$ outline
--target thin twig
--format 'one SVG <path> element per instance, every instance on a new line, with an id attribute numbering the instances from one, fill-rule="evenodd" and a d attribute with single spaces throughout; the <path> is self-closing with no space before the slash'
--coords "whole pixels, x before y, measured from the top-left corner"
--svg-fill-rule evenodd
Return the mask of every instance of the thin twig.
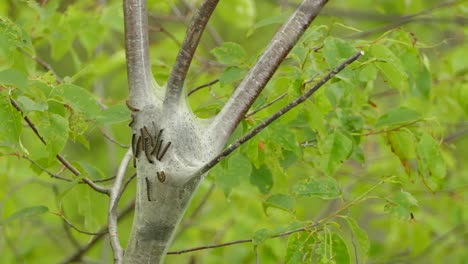
<path id="1" fill-rule="evenodd" d="M 195 14 L 190 25 L 189 26 L 184 40 L 180 49 L 175 63 L 167 82 L 166 95 L 164 103 L 173 106 L 178 105 L 182 92 L 187 74 L 195 52 L 205 28 L 211 15 L 218 4 L 219 0 L 205 0 Z"/>
<path id="2" fill-rule="evenodd" d="M 106 139 L 122 148 L 128 148 L 129 146 L 118 142 L 113 138 L 111 136 L 107 135 L 107 133 L 102 129 L 100 129 L 101 132 Z"/>
<path id="3" fill-rule="evenodd" d="M 264 105 L 253 111 L 246 114 L 245 116 L 246 118 L 251 116 L 270 106 L 277 102 L 278 101 L 282 99 L 288 95 L 288 93 L 284 93 L 270 102 Z"/>
<path id="4" fill-rule="evenodd" d="M 21 157 L 28 160 L 30 162 L 38 168 L 49 175 L 50 177 L 61 180 L 65 181 L 70 182 L 73 180 L 71 179 L 65 178 L 51 172 L 45 168 L 43 167 L 35 161 L 28 157 L 29 156 L 22 155 Z"/>
<path id="5" fill-rule="evenodd" d="M 106 224 L 105 226 L 101 227 L 97 233 L 99 233 L 99 234 L 92 238 L 92 240 L 87 244 L 78 249 L 78 250 L 61 262 L 63 264 L 74 263 L 80 261 L 83 255 L 96 245 L 96 244 L 99 240 L 103 238 L 107 231 L 108 229 Z M 120 220 L 124 217 L 129 215 L 134 210 L 135 204 L 134 198 L 130 203 L 125 206 L 119 214 L 118 217 L 119 221 Z"/>
<path id="6" fill-rule="evenodd" d="M 25 54 L 26 54 L 36 61 L 37 65 L 38 64 L 51 73 L 60 84 L 61 82 L 62 84 L 63 80 L 56 72 L 50 64 L 40 57 L 32 54 L 23 48 L 21 48 L 21 51 Z"/>
<path id="7" fill-rule="evenodd" d="M 229 242 L 204 246 L 196 247 L 188 249 L 176 251 L 171 251 L 166 254 L 171 255 L 182 254 L 184 253 L 202 250 L 206 249 L 210 249 L 228 246 L 232 245 L 245 243 L 249 243 L 253 241 L 252 239 L 243 239 L 241 240 L 237 240 Z M 294 230 L 289 231 L 272 236 L 271 238 L 276 238 L 281 237 L 288 236 L 295 233 L 301 232 L 308 231 L 312 228 L 318 226 L 318 224 L 310 224 L 305 227 Z"/>
<path id="8" fill-rule="evenodd" d="M 246 142 L 259 133 L 265 128 L 277 119 L 292 109 L 306 100 L 312 95 L 321 87 L 332 78 L 341 71 L 364 54 L 361 50 L 355 54 L 336 67 L 325 76 L 316 83 L 312 88 L 308 90 L 301 96 L 297 98 L 268 118 L 256 127 L 240 138 L 235 141 L 226 148 L 219 154 L 209 162 L 199 169 L 194 175 L 194 177 L 199 177 L 225 158 L 236 149 L 241 145 Z"/>
<path id="9" fill-rule="evenodd" d="M 62 218 L 67 225 L 75 230 L 80 233 L 90 235 L 99 235 L 107 233 L 107 231 L 99 232 L 93 232 L 85 231 L 80 229 L 74 225 L 62 214 L 58 215 Z"/>
<path id="10" fill-rule="evenodd" d="M 162 25 L 158 24 L 157 26 L 148 26 L 148 28 L 150 31 L 161 32 L 166 35 L 175 42 L 177 46 L 181 46 L 182 45 L 180 41 L 170 32 L 165 29 Z"/>
<path id="11" fill-rule="evenodd" d="M 131 147 L 129 148 L 122 160 L 117 173 L 116 178 L 113 185 L 110 189 L 110 196 L 108 216 L 109 239 L 110 239 L 112 249 L 114 253 L 114 263 L 118 264 L 122 262 L 123 256 L 123 250 L 120 244 L 118 234 L 118 213 L 117 211 L 118 207 L 118 203 L 123 191 L 122 184 L 123 179 L 127 168 L 133 155 Z M 126 184 L 128 185 L 129 180 Z"/>
<path id="12" fill-rule="evenodd" d="M 216 80 L 213 80 L 205 84 L 203 84 L 192 89 L 187 93 L 187 96 L 189 96 L 199 90 L 206 87 L 210 87 L 215 84 L 219 82 L 219 79 L 214 79 Z"/>

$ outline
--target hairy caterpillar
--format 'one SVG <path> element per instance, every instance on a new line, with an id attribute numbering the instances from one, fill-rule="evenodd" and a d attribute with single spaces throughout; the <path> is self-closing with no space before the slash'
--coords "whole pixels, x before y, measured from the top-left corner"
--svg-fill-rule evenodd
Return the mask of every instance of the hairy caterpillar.
<path id="1" fill-rule="evenodd" d="M 146 176 L 145 178 L 146 183 L 147 197 L 148 201 L 151 201 L 151 184 L 148 178 Z"/>
<path id="2" fill-rule="evenodd" d="M 158 180 L 162 183 L 165 182 L 166 178 L 165 172 L 163 171 L 159 172 L 157 172 L 157 176 Z"/>
<path id="3" fill-rule="evenodd" d="M 146 127 L 140 129 L 141 137 L 143 138 L 142 141 L 142 148 L 149 163 L 153 163 L 153 161 L 151 155 L 151 149 L 150 140 L 151 136 L 147 130 Z"/>
<path id="4" fill-rule="evenodd" d="M 168 142 L 168 143 L 164 149 L 163 150 L 161 154 L 161 155 L 157 158 L 160 162 L 167 151 L 171 144 L 171 142 Z M 162 145 L 162 142 L 161 143 Z"/>

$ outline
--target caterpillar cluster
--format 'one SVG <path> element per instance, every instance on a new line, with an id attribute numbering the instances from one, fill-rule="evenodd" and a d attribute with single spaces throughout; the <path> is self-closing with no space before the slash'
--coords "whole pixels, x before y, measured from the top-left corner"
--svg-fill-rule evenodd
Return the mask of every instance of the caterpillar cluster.
<path id="1" fill-rule="evenodd" d="M 146 126 L 140 129 L 140 135 L 134 134 L 132 136 L 132 150 L 136 158 L 139 158 L 141 152 L 143 152 L 145 156 L 149 163 L 154 163 L 154 158 L 160 162 L 164 156 L 172 143 L 169 141 L 164 147 L 164 140 L 161 139 L 164 129 L 161 129 L 157 134 L 153 136 L 148 130 Z M 135 168 L 135 162 L 134 165 Z"/>

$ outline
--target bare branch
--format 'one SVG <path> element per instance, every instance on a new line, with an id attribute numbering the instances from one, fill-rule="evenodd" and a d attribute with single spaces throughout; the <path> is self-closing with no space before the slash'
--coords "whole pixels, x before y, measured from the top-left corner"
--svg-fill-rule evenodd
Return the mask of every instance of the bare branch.
<path id="1" fill-rule="evenodd" d="M 275 35 L 260 57 L 239 85 L 222 110 L 216 117 L 212 125 L 210 132 L 224 139 L 228 138 L 237 126 L 255 100 L 271 78 L 281 63 L 303 34 L 328 0 L 303 0 L 288 20 Z"/>
<path id="2" fill-rule="evenodd" d="M 77 227 L 73 224 L 62 214 L 60 214 L 61 217 L 64 221 L 64 223 L 78 232 L 83 234 L 92 235 L 98 235 L 107 233 L 107 231 L 94 232 L 90 232 L 82 230 Z"/>
<path id="3" fill-rule="evenodd" d="M 318 90 L 322 86 L 328 81 L 341 71 L 347 66 L 356 60 L 364 54 L 361 50 L 355 54 L 336 67 L 325 76 L 316 83 L 312 88 L 308 90 L 301 96 L 297 98 L 268 118 L 256 127 L 240 138 L 235 141 L 226 148 L 219 154 L 209 162 L 199 169 L 194 175 L 194 177 L 199 177 L 205 173 L 214 166 L 221 161 L 241 145 L 246 142 L 259 133 L 266 127 L 283 115 L 295 107 L 303 102 Z"/>
<path id="4" fill-rule="evenodd" d="M 166 94 L 164 104 L 169 106 L 169 112 L 173 106 L 178 106 L 186 77 L 196 49 L 198 45 L 204 30 L 212 13 L 216 7 L 219 0 L 205 0 L 200 7 L 194 16 L 187 30 L 186 36 L 179 51 L 177 58 L 168 80 Z"/>
<path id="5" fill-rule="evenodd" d="M 108 135 L 104 129 L 100 128 L 100 130 L 104 137 L 111 142 L 119 146 L 120 147 L 124 148 L 128 148 L 130 146 L 120 143 L 109 135 Z"/>
<path id="6" fill-rule="evenodd" d="M 223 41 L 221 37 L 217 32 L 214 27 L 213 27 L 209 25 L 207 27 L 207 31 L 211 36 L 215 42 L 216 45 L 221 45 Z M 184 5 L 192 10 L 194 10 L 195 9 L 193 5 L 187 1 L 186 0 L 182 0 L 182 1 Z"/>
<path id="7" fill-rule="evenodd" d="M 253 241 L 252 239 L 244 239 L 240 240 L 237 240 L 229 242 L 211 245 L 192 248 L 178 251 L 173 251 L 166 253 L 169 255 L 173 255 L 186 253 L 196 251 L 207 249 L 210 249 L 222 247 L 238 244 L 247 243 L 249 243 Z M 281 237 L 288 236 L 295 233 L 307 231 L 310 231 L 311 228 L 316 227 L 319 225 L 317 224 L 311 224 L 304 227 L 294 230 L 289 231 L 275 235 L 269 238 L 276 238 Z"/>
<path id="8" fill-rule="evenodd" d="M 264 105 L 253 111 L 246 114 L 245 116 L 246 118 L 251 116 L 270 106 L 277 102 L 278 101 L 282 99 L 288 95 L 288 93 L 284 93 L 270 102 Z"/>
<path id="9" fill-rule="evenodd" d="M 210 87 L 215 84 L 219 82 L 219 79 L 215 79 L 215 80 L 209 82 L 205 84 L 203 84 L 192 89 L 187 93 L 187 96 L 189 96 L 197 91 L 206 87 Z"/>
<path id="10" fill-rule="evenodd" d="M 122 160 L 118 170 L 114 184 L 110 190 L 110 196 L 108 218 L 109 237 L 110 239 L 112 249 L 114 253 L 114 263 L 121 263 L 123 258 L 123 250 L 120 244 L 118 234 L 118 216 L 117 212 L 118 204 L 122 191 L 122 182 L 125 175 L 125 172 L 131 159 L 133 155 L 131 147 L 129 148 Z"/>
<path id="11" fill-rule="evenodd" d="M 129 100 L 132 105 L 138 107 L 138 102 L 137 98 L 151 98 L 152 94 L 151 90 L 153 79 L 150 66 L 148 42 L 146 0 L 124 0 L 125 39 L 129 90 Z"/>

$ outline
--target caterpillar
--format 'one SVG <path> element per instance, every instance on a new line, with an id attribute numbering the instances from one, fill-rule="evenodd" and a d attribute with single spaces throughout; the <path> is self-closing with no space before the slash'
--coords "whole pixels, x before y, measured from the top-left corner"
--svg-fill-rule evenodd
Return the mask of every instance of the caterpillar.
<path id="1" fill-rule="evenodd" d="M 147 197 L 148 201 L 151 201 L 151 184 L 148 178 L 146 176 L 145 178 L 146 183 Z"/>
<path id="2" fill-rule="evenodd" d="M 145 127 L 144 125 L 143 130 L 148 138 L 150 139 L 150 144 L 152 149 L 154 143 L 153 142 L 153 138 L 149 132 L 146 126 Z"/>
<path id="3" fill-rule="evenodd" d="M 136 134 L 132 134 L 131 145 L 132 143 L 131 147 L 132 145 L 132 152 L 135 156 L 136 146 L 137 136 Z"/>
<path id="4" fill-rule="evenodd" d="M 158 180 L 162 183 L 165 182 L 166 178 L 165 172 L 163 171 L 159 172 L 157 172 L 157 176 Z"/>
<path id="5" fill-rule="evenodd" d="M 140 110 L 134 107 L 130 104 L 129 100 L 126 100 L 126 104 L 129 109 L 133 112 L 137 112 L 140 111 Z"/>
<path id="6" fill-rule="evenodd" d="M 160 162 L 167 151 L 171 144 L 171 142 L 168 142 L 168 143 L 164 149 L 163 150 L 160 156 L 158 157 L 160 158 L 157 158 Z M 161 143 L 162 145 L 162 142 Z"/>
<path id="7" fill-rule="evenodd" d="M 153 148 L 151 152 L 152 155 L 158 156 L 159 150 L 162 144 L 162 139 L 161 141 L 159 140 L 161 136 L 164 129 L 161 129 L 157 135 L 156 137 L 155 135 L 154 141 L 155 143 Z"/>
<path id="8" fill-rule="evenodd" d="M 147 129 L 145 133 L 145 129 L 146 127 L 142 128 L 141 127 L 140 131 L 142 139 L 142 148 L 149 163 L 153 163 L 150 152 L 151 146 L 147 145 L 150 143 L 149 140 L 147 133 Z M 148 136 L 151 137 L 151 135 Z"/>
<path id="9" fill-rule="evenodd" d="M 141 136 L 139 136 L 136 142 L 135 151 L 134 155 L 138 158 L 142 147 L 142 140 Z"/>
<path id="10" fill-rule="evenodd" d="M 128 125 L 130 128 L 132 126 L 134 122 L 134 117 L 132 113 L 131 118 L 131 120 L 129 124 Z"/>

